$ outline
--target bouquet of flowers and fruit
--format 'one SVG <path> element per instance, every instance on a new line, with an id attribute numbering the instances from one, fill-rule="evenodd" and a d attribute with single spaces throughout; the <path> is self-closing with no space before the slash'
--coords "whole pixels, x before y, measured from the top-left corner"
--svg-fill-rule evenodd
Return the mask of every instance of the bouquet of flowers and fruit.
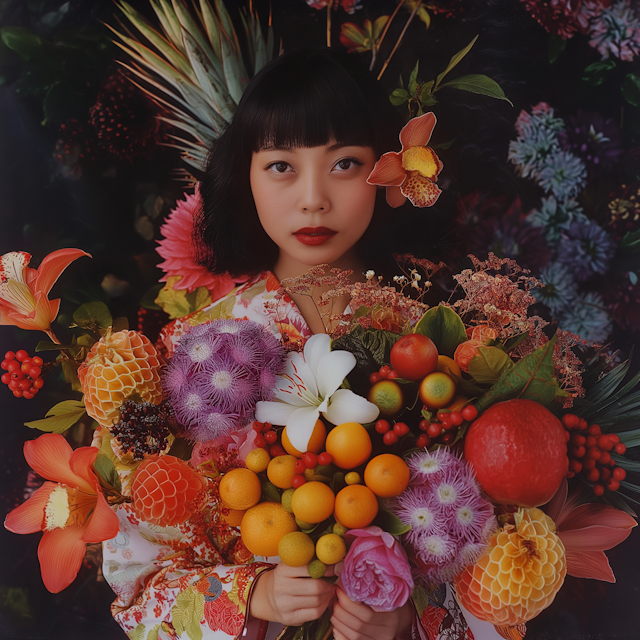
<path id="1" fill-rule="evenodd" d="M 567 575 L 615 580 L 603 551 L 624 540 L 636 523 L 619 490 L 636 488 L 626 478 L 625 442 L 635 444 L 639 375 L 627 381 L 628 362 L 615 366 L 597 351 L 588 361 L 577 357 L 585 346 L 578 337 L 559 330 L 549 338 L 543 319 L 527 315 L 535 282 L 512 261 L 491 257 L 454 276 L 457 286 L 450 301 L 430 308 L 421 301 L 440 265 L 404 256 L 408 268 L 387 287 L 370 271 L 364 282 L 352 283 L 347 274 L 318 267 L 303 278 L 283 282 L 274 304 L 287 300 L 287 293 L 308 294 L 319 284 L 330 291 L 320 298 L 329 333 L 312 336 L 301 351 L 288 351 L 266 327 L 248 320 L 216 319 L 197 313 L 167 362 L 143 334 L 115 326 L 107 310 L 96 304 L 84 305 L 73 318 L 83 332 L 68 345 L 60 345 L 50 329 L 57 305 L 45 297 L 67 262 L 83 252 L 51 255 L 34 278 L 25 253 L 4 255 L 6 285 L 32 290 L 44 279 L 29 326 L 29 313 L 3 298 L 3 318 L 48 332 L 53 342 L 40 343 L 38 350 L 59 350 L 57 360 L 48 364 L 23 352 L 5 354 L 3 382 L 27 399 L 40 388 L 43 373 L 59 364 L 83 399 L 63 401 L 30 427 L 52 432 L 24 445 L 27 461 L 46 481 L 29 500 L 8 515 L 5 526 L 16 533 L 44 532 L 39 553 L 45 586 L 54 593 L 70 585 L 79 570 L 87 544 L 113 538 L 119 530 L 112 506 L 127 501 L 141 518 L 158 526 L 178 526 L 204 538 L 213 532 L 219 543 L 241 538 L 235 557 L 274 557 L 293 566 L 308 565 L 310 576 L 322 578 L 327 566 L 341 562 L 340 582 L 349 597 L 384 612 L 402 606 L 412 594 L 424 626 L 432 624 L 427 611 L 428 593 L 441 583 L 452 583 L 459 603 L 478 618 L 496 625 L 503 634 L 524 634 L 524 625 L 551 603 Z M 86 414 L 97 422 L 93 446 L 72 450 L 61 434 Z M 332 314 L 331 300 L 348 292 L 351 300 L 347 314 Z M 327 632 L 329 622 L 321 619 L 313 631 L 319 638 Z M 49 315 L 37 315 L 45 300 Z M 57 267 L 45 278 L 47 263 Z"/>

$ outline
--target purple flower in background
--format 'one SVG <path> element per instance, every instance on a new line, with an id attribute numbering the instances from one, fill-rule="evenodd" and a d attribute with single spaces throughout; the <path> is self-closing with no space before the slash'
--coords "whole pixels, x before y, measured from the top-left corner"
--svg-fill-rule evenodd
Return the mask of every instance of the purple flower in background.
<path id="1" fill-rule="evenodd" d="M 582 208 L 576 200 L 569 198 L 563 201 L 559 201 L 552 195 L 547 198 L 542 197 L 542 203 L 539 209 L 532 210 L 527 216 L 527 223 L 532 226 L 541 228 L 548 242 L 555 244 L 560 238 L 560 234 L 563 229 L 568 229 L 575 220 L 584 223 L 588 223 L 588 218 L 582 213 Z"/>
<path id="2" fill-rule="evenodd" d="M 472 469 L 465 461 L 445 448 L 441 448 L 432 453 L 425 451 L 415 453 L 407 461 L 411 474 L 410 484 L 406 490 L 387 504 L 387 508 L 395 514 L 403 524 L 412 526 L 405 536 L 410 558 L 414 566 L 414 577 L 428 587 L 450 580 L 466 566 L 476 561 L 484 552 L 487 542 L 496 526 L 492 505 L 482 494 Z"/>
<path id="3" fill-rule="evenodd" d="M 401 544 L 389 533 L 375 526 L 349 530 L 345 536 L 346 543 L 351 543 L 344 561 L 343 569 L 340 577 L 344 591 L 351 600 L 365 603 L 375 611 L 382 612 L 392 611 L 402 606 L 410 599 L 414 586 L 411 569 L 405 552 Z"/>
<path id="4" fill-rule="evenodd" d="M 640 19 L 637 13 L 637 4 L 633 5 L 631 0 L 618 0 L 591 21 L 589 31 L 591 38 L 589 44 L 597 49 L 604 60 L 611 54 L 625 61 L 632 61 L 634 57 L 640 55 Z"/>
<path id="5" fill-rule="evenodd" d="M 552 313 L 556 313 L 574 300 L 578 293 L 578 287 L 568 266 L 561 263 L 555 262 L 548 265 L 541 273 L 539 278 L 545 285 L 541 288 L 532 290 L 531 292 L 538 302 L 541 302 L 548 306 Z"/>
<path id="6" fill-rule="evenodd" d="M 538 184 L 548 193 L 552 193 L 558 200 L 564 200 L 578 195 L 586 182 L 586 169 L 581 159 L 569 152 L 561 149 L 557 149 L 547 156 L 543 162 L 542 167 L 537 177 Z"/>
<path id="7" fill-rule="evenodd" d="M 255 406 L 258 401 L 272 399 L 277 376 L 284 370 L 285 351 L 277 339 L 263 325 L 247 320 L 215 320 L 195 327 L 181 338 L 163 377 L 163 385 L 178 420 L 186 428 L 188 436 L 196 441 L 206 441 L 222 436 L 254 419 Z"/>
<path id="8" fill-rule="evenodd" d="M 534 18 L 549 32 L 565 39 L 571 38 L 576 32 L 586 33 L 591 18 L 600 13 L 612 0 L 521 0 Z"/>
<path id="9" fill-rule="evenodd" d="M 616 245 L 609 234 L 594 221 L 587 223 L 574 222 L 569 229 L 561 233 L 562 240 L 558 247 L 560 261 L 568 266 L 577 280 L 582 281 L 587 279 L 595 273 L 604 274 L 616 249 Z"/>
<path id="10" fill-rule="evenodd" d="M 578 335 L 586 341 L 594 343 L 602 343 L 606 341 L 611 331 L 611 319 L 600 295 L 594 292 L 587 292 L 574 300 L 572 304 L 566 307 L 558 319 L 562 329 Z"/>
<path id="11" fill-rule="evenodd" d="M 623 153 L 618 125 L 612 118 L 606 118 L 596 113 L 579 110 L 577 115 L 565 119 L 566 127 L 559 135 L 559 140 L 562 147 L 581 159 L 585 165 L 590 179 L 612 169 L 618 161 Z"/>

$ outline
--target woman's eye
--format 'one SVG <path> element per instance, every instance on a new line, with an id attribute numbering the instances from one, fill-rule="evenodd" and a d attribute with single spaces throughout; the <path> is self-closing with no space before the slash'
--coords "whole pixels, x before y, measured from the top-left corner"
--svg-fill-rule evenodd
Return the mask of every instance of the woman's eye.
<path id="1" fill-rule="evenodd" d="M 269 165 L 268 170 L 278 173 L 284 173 L 290 170 L 290 165 L 285 162 L 276 162 Z"/>
<path id="2" fill-rule="evenodd" d="M 340 171 L 346 171 L 350 169 L 355 166 L 359 166 L 363 163 L 354 158 L 345 158 L 340 160 L 336 163 L 335 168 Z"/>

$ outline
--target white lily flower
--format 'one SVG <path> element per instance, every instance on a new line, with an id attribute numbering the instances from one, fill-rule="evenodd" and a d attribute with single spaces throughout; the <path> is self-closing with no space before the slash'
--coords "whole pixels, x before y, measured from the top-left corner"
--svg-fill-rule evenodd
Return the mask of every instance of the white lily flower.
<path id="1" fill-rule="evenodd" d="M 330 351 L 331 338 L 325 334 L 316 334 L 309 339 L 304 348 L 304 356 L 298 353 L 289 353 L 285 373 L 279 377 L 274 401 L 259 401 L 256 407 L 256 420 L 277 425 L 286 425 L 288 437 L 293 447 L 302 452 L 307 450 L 308 443 L 320 414 L 333 424 L 348 422 L 368 423 L 374 421 L 379 415 L 378 407 L 364 398 L 346 389 L 339 389 L 345 377 L 356 365 L 355 355 L 347 351 Z"/>

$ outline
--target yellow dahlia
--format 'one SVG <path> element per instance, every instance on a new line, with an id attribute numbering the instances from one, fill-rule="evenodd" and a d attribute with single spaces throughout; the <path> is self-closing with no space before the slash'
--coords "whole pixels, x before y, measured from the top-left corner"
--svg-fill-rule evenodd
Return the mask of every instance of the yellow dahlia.
<path id="1" fill-rule="evenodd" d="M 455 580 L 455 587 L 461 603 L 478 618 L 499 626 L 516 626 L 531 620 L 550 604 L 563 583 L 566 572 L 565 550 L 560 538 L 555 534 L 556 527 L 553 521 L 539 508 L 521 509 L 515 515 L 515 525 L 507 524 L 493 535 L 487 552 L 477 563 L 466 568 Z"/>
<path id="2" fill-rule="evenodd" d="M 114 333 L 108 332 L 94 345 L 78 370 L 78 374 L 84 394 L 87 413 L 103 426 L 112 426 L 119 416 L 119 408 L 126 399 L 133 394 L 138 394 L 143 401 L 158 404 L 162 401 L 162 390 L 160 380 L 160 362 L 159 357 L 152 343 L 142 334 L 128 329 Z"/>

